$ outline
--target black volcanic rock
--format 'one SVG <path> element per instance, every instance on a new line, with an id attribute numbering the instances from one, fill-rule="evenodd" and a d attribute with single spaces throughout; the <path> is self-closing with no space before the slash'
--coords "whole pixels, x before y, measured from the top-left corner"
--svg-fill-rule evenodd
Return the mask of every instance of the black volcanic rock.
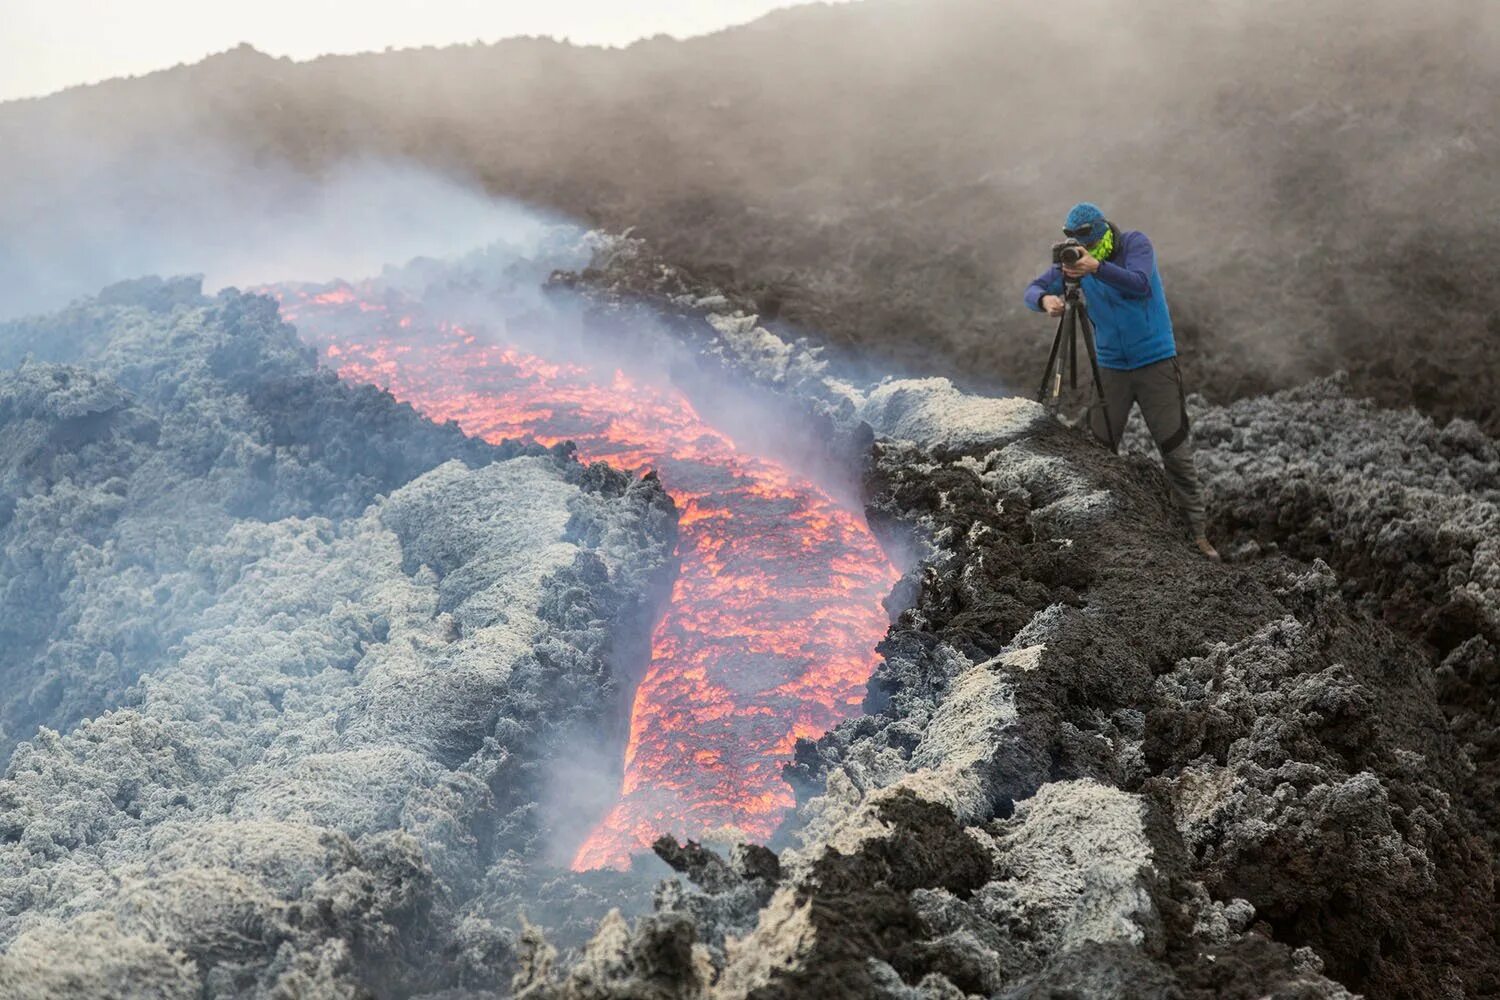
<path id="1" fill-rule="evenodd" d="M 904 539 L 923 559 L 908 579 L 916 597 L 885 640 L 865 715 L 798 749 L 788 773 L 803 806 L 780 837 L 779 882 L 750 931 L 727 940 L 711 996 L 1303 997 L 1487 995 L 1498 988 L 1495 898 L 1493 654 L 1496 446 L 1475 425 L 1377 409 L 1333 379 L 1221 410 L 1194 405 L 1203 467 L 1229 564 L 1207 564 L 1190 545 L 1144 434 L 1132 431 L 1133 451 L 1117 458 L 1026 402 L 965 397 L 941 380 L 891 381 L 852 394 L 817 375 L 806 356 L 794 392 L 881 434 L 866 477 L 870 521 L 892 545 Z M 730 300 L 707 297 L 716 330 L 754 328 Z M 783 367 L 740 361 L 747 375 L 784 387 Z M 694 906 L 700 941 L 718 934 L 712 905 Z M 562 977 L 546 996 L 584 996 Z M 632 937 L 615 924 L 615 949 L 629 954 Z M 650 280 L 627 294 L 652 297 Z"/>

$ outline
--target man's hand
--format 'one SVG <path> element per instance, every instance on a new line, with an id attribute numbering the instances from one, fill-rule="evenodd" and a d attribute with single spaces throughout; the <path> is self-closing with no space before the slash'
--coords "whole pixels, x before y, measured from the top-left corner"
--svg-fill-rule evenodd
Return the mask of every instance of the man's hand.
<path id="1" fill-rule="evenodd" d="M 1077 278 L 1095 273 L 1099 270 L 1100 264 L 1092 255 L 1086 252 L 1078 261 L 1070 265 L 1063 265 L 1062 270 L 1064 275 L 1069 278 Z"/>
<path id="2" fill-rule="evenodd" d="M 1054 295 L 1046 295 L 1041 298 L 1040 303 L 1043 310 L 1050 316 L 1056 318 L 1060 317 L 1064 314 L 1066 305 L 1065 301 L 1062 297 Z"/>

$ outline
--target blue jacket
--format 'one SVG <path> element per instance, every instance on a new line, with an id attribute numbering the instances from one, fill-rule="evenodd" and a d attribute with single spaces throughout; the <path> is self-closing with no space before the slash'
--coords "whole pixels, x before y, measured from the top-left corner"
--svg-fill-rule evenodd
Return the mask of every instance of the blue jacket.
<path id="1" fill-rule="evenodd" d="M 1173 328 L 1153 248 L 1146 234 L 1136 231 L 1116 232 L 1114 251 L 1096 273 L 1082 278 L 1082 288 L 1094 327 L 1100 367 L 1130 371 L 1177 355 Z M 1024 298 L 1028 307 L 1041 312 L 1040 299 L 1045 295 L 1062 295 L 1064 275 L 1055 265 L 1029 285 Z"/>

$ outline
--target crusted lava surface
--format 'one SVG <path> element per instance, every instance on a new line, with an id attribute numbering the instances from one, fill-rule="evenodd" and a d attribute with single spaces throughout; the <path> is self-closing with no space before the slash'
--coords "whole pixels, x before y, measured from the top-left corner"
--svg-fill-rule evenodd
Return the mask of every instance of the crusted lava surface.
<path id="1" fill-rule="evenodd" d="M 1495 444 L 1471 423 L 1379 410 L 1335 378 L 1221 409 L 1194 404 L 1203 467 L 1229 562 L 1210 565 L 1191 548 L 1157 465 L 1141 448 L 1117 457 L 1026 403 L 966 398 L 938 379 L 875 386 L 853 409 L 879 435 L 866 480 L 871 525 L 893 544 L 915 539 L 926 556 L 897 590 L 913 600 L 889 632 L 863 716 L 799 747 L 787 774 L 803 805 L 781 834 L 779 867 L 734 881 L 732 863 L 707 863 L 672 846 L 666 854 L 699 888 L 675 887 L 631 936 L 617 923 L 565 969 L 523 977 L 530 996 L 812 996 L 1425 997 L 1493 994 L 1500 986 L 1496 941 L 1493 681 L 1496 661 Z M 693 921 L 702 947 L 670 992 L 632 993 L 639 948 L 656 947 L 669 917 Z M 627 296 L 653 295 L 652 281 L 602 273 L 588 279 Z M 790 395 L 818 397 L 815 375 L 766 375 Z M 751 920 L 746 899 L 766 900 Z"/>
<path id="2" fill-rule="evenodd" d="M 702 364 L 808 417 L 833 463 L 859 456 L 869 524 L 889 552 L 915 554 L 886 603 L 894 617 L 860 715 L 796 746 L 783 770 L 798 807 L 767 844 L 719 848 L 662 837 L 653 850 L 675 872 L 643 907 L 646 871 L 570 873 L 555 860 L 555 818 L 538 801 L 548 768 L 583 730 L 605 727 L 621 674 L 644 655 L 643 623 L 661 597 L 677 522 L 662 483 L 576 462 L 569 449 L 480 443 L 313 369 L 264 299 L 147 282 L 11 330 L 53 356 L 4 375 L 7 573 L 50 573 L 46 622 L 70 642 L 34 635 L 87 674 L 80 650 L 110 603 L 148 592 L 177 633 L 93 704 L 23 737 L 0 786 L 0 987 L 23 998 L 81 989 L 121 995 L 489 998 L 1106 997 L 1447 997 L 1497 994 L 1496 838 L 1500 451 L 1476 423 L 1378 409 L 1335 377 L 1223 408 L 1191 403 L 1222 565 L 1197 556 L 1139 427 L 1116 457 L 1028 401 L 969 396 L 941 378 L 860 383 L 839 376 L 812 345 L 781 339 L 739 300 L 616 239 L 588 271 L 553 276 L 604 316 L 649 307 Z M 345 493 L 324 486 L 349 453 L 320 451 L 294 428 L 377 418 L 397 456 Z M 192 483 L 206 446 L 171 429 L 209 426 L 218 463 L 191 499 L 195 526 L 171 530 L 171 486 Z M 299 422 L 241 399 L 316 400 L 323 415 Z M 17 727 L 47 723 L 46 703 L 16 701 Z"/>

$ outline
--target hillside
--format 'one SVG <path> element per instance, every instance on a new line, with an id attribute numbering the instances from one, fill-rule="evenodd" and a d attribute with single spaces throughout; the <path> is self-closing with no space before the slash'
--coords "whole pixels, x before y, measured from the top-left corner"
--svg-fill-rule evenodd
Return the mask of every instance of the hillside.
<path id="1" fill-rule="evenodd" d="M 1101 202 L 1121 225 L 1146 229 L 1157 242 L 1192 382 L 1219 402 L 1349 369 L 1354 391 L 1445 418 L 1460 414 L 1500 428 L 1500 365 L 1491 349 L 1500 295 L 1486 278 L 1500 115 L 1500 11 L 1483 0 L 1439 0 L 1416 11 L 1398 0 L 1184 5 L 1161 0 L 1133 4 L 1128 19 L 1106 0 L 1080 0 L 1063 19 L 1052 8 L 977 0 L 873 0 L 852 6 L 804 6 L 701 39 L 653 39 L 616 51 L 537 40 L 326 58 L 299 65 L 242 48 L 193 66 L 0 106 L 0 137 L 18 154 L 3 167 L 4 253 L 38 268 L 27 226 L 109 189 L 122 233 L 135 221 L 159 227 L 196 211 L 195 199 L 226 199 L 250 212 L 277 194 L 241 178 L 271 162 L 322 172 L 353 156 L 408 157 L 596 226 L 634 228 L 668 258 L 754 296 L 763 313 L 820 333 L 880 367 L 951 374 L 974 386 L 1028 391 L 1040 365 L 1047 325 L 1020 310 L 1019 289 L 1040 266 L 1066 207 L 1083 196 Z"/>

